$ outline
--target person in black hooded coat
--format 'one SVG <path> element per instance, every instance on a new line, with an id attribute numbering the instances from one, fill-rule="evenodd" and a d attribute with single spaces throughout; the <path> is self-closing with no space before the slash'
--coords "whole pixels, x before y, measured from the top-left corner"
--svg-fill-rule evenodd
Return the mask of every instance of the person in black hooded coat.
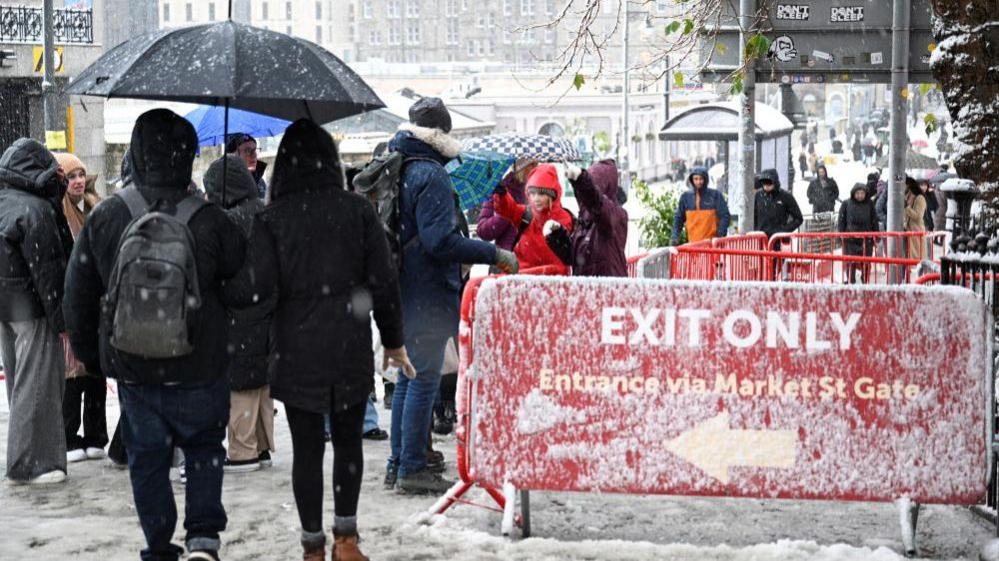
<path id="1" fill-rule="evenodd" d="M 778 233 L 795 232 L 803 222 L 803 217 L 794 196 L 781 188 L 779 176 L 776 169 L 766 169 L 760 175 L 761 190 L 756 191 L 754 205 L 754 222 L 756 230 L 765 232 L 768 237 Z"/>
<path id="2" fill-rule="evenodd" d="M 226 462 L 226 471 L 251 471 L 271 465 L 270 451 L 274 449 L 273 420 L 273 404 L 267 382 L 267 362 L 270 349 L 269 333 L 273 309 L 273 298 L 244 310 L 228 310 L 230 363 L 227 371 L 230 393 L 230 415 L 228 427 L 228 456 Z M 237 155 L 227 155 L 212 163 L 204 177 L 205 190 L 209 201 L 220 206 L 248 239 L 252 229 L 254 217 L 266 208 L 258 195 L 257 186 L 242 160 Z"/>
<path id="3" fill-rule="evenodd" d="M 66 262 L 72 247 L 72 235 L 62 210 L 62 199 L 67 187 L 66 179 L 53 155 L 37 141 L 23 138 L 14 142 L 0 157 L 0 350 L 6 374 L 5 380 L 10 408 L 5 477 L 12 483 L 57 483 L 66 479 L 66 438 L 61 415 L 65 378 L 64 356 L 59 334 L 65 329 L 61 307 Z"/>
<path id="4" fill-rule="evenodd" d="M 850 198 L 841 204 L 838 223 L 838 231 L 843 233 L 860 232 L 878 232 L 878 219 L 874 202 L 868 198 L 866 184 L 857 182 L 851 190 Z M 874 240 L 870 238 L 850 238 L 843 241 L 843 255 L 872 256 L 874 248 Z M 869 275 L 869 265 L 863 265 L 855 263 L 848 263 L 846 269 L 850 284 L 855 282 L 857 270 L 862 272 L 862 282 L 866 283 Z"/>
<path id="5" fill-rule="evenodd" d="M 372 311 L 388 356 L 410 376 L 415 376 L 403 345 L 402 305 L 397 273 L 381 223 L 371 202 L 362 196 L 346 191 L 339 155 L 332 137 L 312 120 L 299 119 L 286 130 L 275 161 L 268 207 L 255 218 L 247 265 L 233 284 L 234 297 L 243 302 L 247 293 L 263 300 L 277 292 L 274 320 L 275 352 L 269 368 L 272 397 L 284 402 L 291 434 L 294 458 L 292 484 L 302 529 L 301 541 L 307 558 L 321 559 L 326 540 L 323 528 L 323 497 L 324 413 L 331 416 L 331 438 L 334 450 L 333 473 L 335 515 L 334 533 L 338 555 L 358 554 L 356 514 L 363 470 L 362 427 L 368 396 L 372 392 L 374 367 L 370 315 Z"/>
<path id="6" fill-rule="evenodd" d="M 175 446 L 182 448 L 186 461 L 187 549 L 215 559 L 227 520 L 221 498 L 222 472 L 226 452 L 222 444 L 229 415 L 229 391 L 224 375 L 227 364 L 227 320 L 222 301 L 222 282 L 238 273 L 245 254 L 245 240 L 235 224 L 216 206 L 206 202 L 187 223 L 192 235 L 201 301 L 190 330 L 192 353 L 169 359 L 144 358 L 115 349 L 110 343 L 110 316 L 101 312 L 121 238 L 133 216 L 122 196 L 111 196 L 93 210 L 78 237 L 67 270 L 63 308 L 69 338 L 74 352 L 89 372 L 99 372 L 117 380 L 125 420 L 122 431 L 137 514 L 147 542 L 143 559 L 176 559 L 183 550 L 170 542 L 178 519 L 168 472 Z M 155 109 L 140 115 L 133 129 L 130 150 L 134 187 L 153 209 L 172 215 L 180 202 L 187 198 L 198 137 L 190 123 L 167 109 Z"/>

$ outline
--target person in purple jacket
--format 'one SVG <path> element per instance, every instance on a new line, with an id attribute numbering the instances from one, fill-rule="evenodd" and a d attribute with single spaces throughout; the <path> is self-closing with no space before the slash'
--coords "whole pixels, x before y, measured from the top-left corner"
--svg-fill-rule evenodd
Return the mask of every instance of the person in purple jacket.
<path id="1" fill-rule="evenodd" d="M 628 230 L 628 214 L 619 201 L 619 173 L 615 160 L 607 159 L 594 163 L 586 171 L 570 164 L 566 166 L 566 175 L 572 185 L 579 207 L 579 216 L 574 225 L 571 235 L 557 224 L 545 225 L 546 240 L 550 248 L 567 264 L 572 266 L 572 276 L 599 276 L 628 277 L 625 249 Z"/>
<path id="2" fill-rule="evenodd" d="M 494 242 L 498 247 L 512 252 L 518 237 L 518 230 L 515 226 L 495 212 L 491 198 L 483 204 L 477 223 L 476 234 L 482 240 Z M 537 162 L 530 159 L 520 159 L 515 164 L 513 170 L 504 177 L 501 184 L 512 196 L 518 204 L 526 204 L 525 180 L 533 169 L 537 166 Z"/>

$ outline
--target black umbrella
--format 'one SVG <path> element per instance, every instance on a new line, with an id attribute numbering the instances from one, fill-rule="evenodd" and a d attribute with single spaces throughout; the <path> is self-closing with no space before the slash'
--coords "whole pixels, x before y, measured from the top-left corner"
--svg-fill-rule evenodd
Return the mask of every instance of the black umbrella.
<path id="1" fill-rule="evenodd" d="M 303 39 L 231 21 L 163 30 L 140 36 L 121 44 L 102 56 L 77 76 L 66 89 L 71 94 L 184 102 L 212 105 L 225 105 L 292 121 L 304 117 L 323 123 L 386 106 L 371 88 L 342 61 L 321 47 Z"/>

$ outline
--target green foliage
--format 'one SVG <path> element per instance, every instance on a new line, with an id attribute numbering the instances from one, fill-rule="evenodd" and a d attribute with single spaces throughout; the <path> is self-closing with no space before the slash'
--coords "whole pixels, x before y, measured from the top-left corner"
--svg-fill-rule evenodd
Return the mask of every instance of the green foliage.
<path id="1" fill-rule="evenodd" d="M 733 75 L 732 83 L 730 87 L 730 93 L 733 95 L 738 95 L 742 93 L 744 89 L 744 72 L 740 72 Z"/>
<path id="2" fill-rule="evenodd" d="M 573 86 L 579 91 L 585 82 L 585 75 L 578 73 L 574 77 L 573 82 Z"/>
<path id="3" fill-rule="evenodd" d="M 681 25 L 681 21 L 672 21 L 666 26 L 665 30 L 666 34 L 671 34 L 676 32 L 680 29 Z"/>
<path id="4" fill-rule="evenodd" d="M 683 22 L 683 28 L 682 35 L 689 35 L 694 29 L 695 25 L 692 19 L 685 19 Z"/>
<path id="5" fill-rule="evenodd" d="M 632 185 L 632 191 L 647 211 L 644 217 L 640 220 L 639 227 L 642 237 L 642 246 L 650 248 L 670 246 L 673 223 L 679 199 L 678 195 L 670 190 L 658 193 L 653 192 L 645 182 L 640 180 L 635 180 Z M 680 244 L 686 243 L 686 232 L 681 232 Z"/>
<path id="6" fill-rule="evenodd" d="M 673 72 L 673 81 L 676 87 L 683 88 L 684 84 L 684 80 L 685 80 L 683 72 L 679 71 Z"/>
<path id="7" fill-rule="evenodd" d="M 606 153 L 610 150 L 611 144 L 609 133 L 605 131 L 601 131 L 593 134 L 593 146 L 596 151 L 600 153 Z"/>
<path id="8" fill-rule="evenodd" d="M 938 128 L 938 122 L 935 114 L 931 113 L 927 113 L 924 117 L 925 130 L 928 135 L 934 133 Z"/>
<path id="9" fill-rule="evenodd" d="M 772 41 L 764 35 L 757 33 L 746 42 L 745 52 L 746 58 L 750 61 L 763 58 L 767 55 Z"/>

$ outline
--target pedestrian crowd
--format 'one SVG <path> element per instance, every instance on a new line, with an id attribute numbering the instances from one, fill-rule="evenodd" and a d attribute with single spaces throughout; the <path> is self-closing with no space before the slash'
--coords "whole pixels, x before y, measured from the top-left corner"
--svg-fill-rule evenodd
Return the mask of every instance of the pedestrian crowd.
<path id="1" fill-rule="evenodd" d="M 430 431 L 449 432 L 453 421 L 459 300 L 469 265 L 482 264 L 507 274 L 542 266 L 551 273 L 589 276 L 626 276 L 627 216 L 615 161 L 604 159 L 585 169 L 520 158 L 485 204 L 477 224 L 478 239 L 471 238 L 445 165 L 457 156 L 460 144 L 451 136 L 451 114 L 438 98 L 422 98 L 410 108 L 410 118 L 382 150 L 400 159 L 391 224 L 384 219 L 381 203 L 362 188 L 365 170 L 345 170 L 332 136 L 310 119 L 296 120 L 283 134 L 268 183 L 252 136 L 231 134 L 222 157 L 210 164 L 201 187 L 191 181 L 198 140 L 192 124 L 164 108 L 148 111 L 136 120 L 117 191 L 101 200 L 83 162 L 71 153 L 53 153 L 32 139 L 17 139 L 0 157 L 0 341 L 10 414 L 5 479 L 12 485 L 58 484 L 66 480 L 67 464 L 106 457 L 129 473 L 136 513 L 146 541 L 142 559 L 175 561 L 185 550 L 171 542 L 178 518 L 170 478 L 171 467 L 179 464 L 186 495 L 186 559 L 217 561 L 227 518 L 221 495 L 223 473 L 254 471 L 273 464 L 275 400 L 281 401 L 291 434 L 292 488 L 299 518 L 304 560 L 326 559 L 323 499 L 325 442 L 333 445 L 333 560 L 365 561 L 358 545 L 357 514 L 363 467 L 362 438 L 391 440 L 384 486 L 404 494 L 440 494 L 449 488 L 442 454 L 432 449 Z M 392 412 L 389 435 L 379 428 L 373 403 L 375 372 L 394 380 L 385 398 Z M 111 440 L 106 422 L 107 377 L 116 380 L 121 412 Z M 567 186 L 579 202 L 578 217 L 561 206 Z M 450 390 L 441 398 L 442 374 L 451 374 Z"/>

